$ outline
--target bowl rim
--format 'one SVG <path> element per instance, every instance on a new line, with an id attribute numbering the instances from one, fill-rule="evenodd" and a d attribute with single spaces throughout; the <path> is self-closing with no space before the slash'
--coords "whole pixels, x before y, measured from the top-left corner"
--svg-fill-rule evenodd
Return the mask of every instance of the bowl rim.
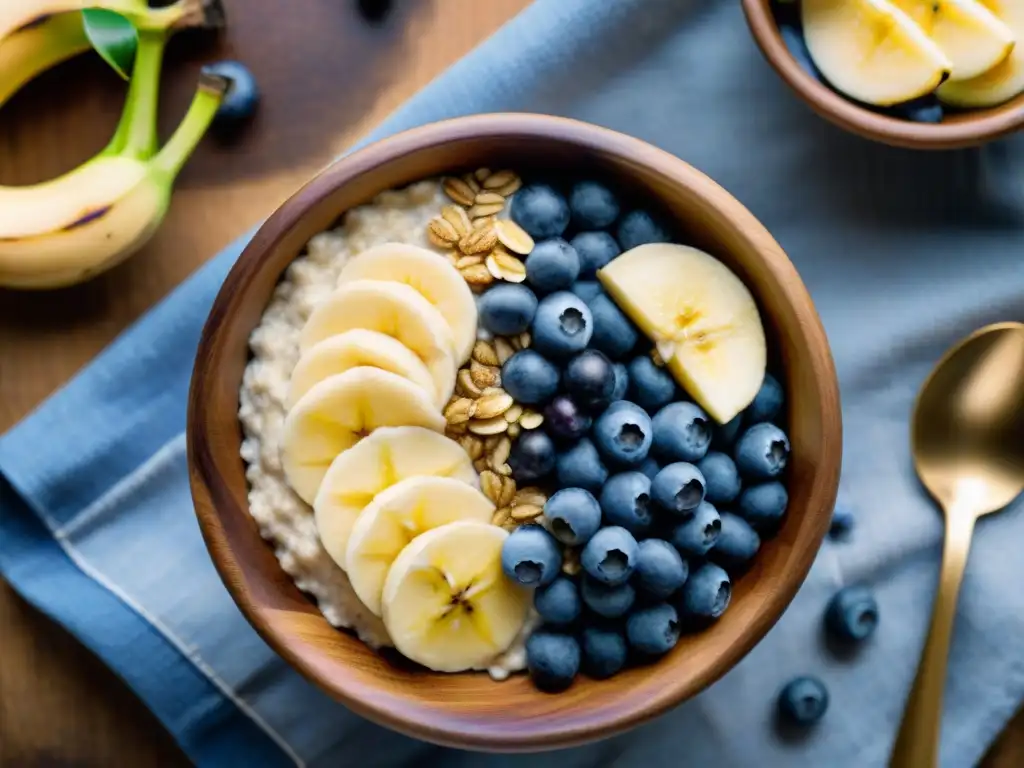
<path id="1" fill-rule="evenodd" d="M 545 115 L 508 112 L 450 118 L 407 130 L 366 146 L 332 163 L 267 217 L 224 279 L 202 330 L 190 385 L 187 420 L 187 449 L 190 486 L 200 529 L 218 574 L 246 619 L 265 642 L 300 674 L 359 715 L 384 726 L 436 744 L 498 752 L 526 752 L 582 744 L 620 733 L 658 716 L 710 686 L 750 652 L 782 616 L 806 578 L 828 529 L 837 493 L 842 449 L 842 428 L 837 375 L 826 334 L 811 298 L 792 263 L 761 223 L 741 203 L 710 178 L 681 159 L 642 140 L 612 130 L 576 120 Z M 208 426 L 214 415 L 204 395 L 209 379 L 199 362 L 210 359 L 224 328 L 222 320 L 234 301 L 240 301 L 247 277 L 307 215 L 308 209 L 349 181 L 378 166 L 399 162 L 407 155 L 458 142 L 483 139 L 554 140 L 583 149 L 610 154 L 624 163 L 652 168 L 673 185 L 682 187 L 724 213 L 736 230 L 752 243 L 796 317 L 793 321 L 804 335 L 819 405 L 817 409 L 823 446 L 817 469 L 808 480 L 809 519 L 797 536 L 791 569 L 779 576 L 763 606 L 755 613 L 738 641 L 732 643 L 711 665 L 682 683 L 666 680 L 644 692 L 651 695 L 642 705 L 616 712 L 601 720 L 554 729 L 537 723 L 512 735 L 480 729 L 479 734 L 445 729 L 443 712 L 430 722 L 409 717 L 410 711 L 423 715 L 423 708 L 393 709 L 388 704 L 409 703 L 399 686 L 397 695 L 380 696 L 385 685 L 325 678 L 301 650 L 309 643 L 277 628 L 266 614 L 273 611 L 257 602 L 218 512 L 217 500 L 225 490 L 219 473 L 198 458 L 217 454 Z"/>
<path id="2" fill-rule="evenodd" d="M 772 0 L 742 0 L 743 9 L 754 40 L 773 69 L 819 116 L 848 131 L 892 146 L 923 150 L 946 150 L 978 146 L 1024 128 L 1024 93 L 1000 105 L 967 111 L 964 119 L 936 124 L 918 123 L 873 112 L 834 91 L 807 73 L 794 58 L 783 41 L 771 6 Z"/>

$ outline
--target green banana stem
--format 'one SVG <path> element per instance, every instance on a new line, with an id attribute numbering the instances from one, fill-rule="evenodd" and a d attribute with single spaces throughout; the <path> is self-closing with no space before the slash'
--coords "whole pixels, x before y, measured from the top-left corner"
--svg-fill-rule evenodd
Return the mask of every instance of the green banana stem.
<path id="1" fill-rule="evenodd" d="M 103 154 L 110 156 L 123 156 L 146 160 L 156 153 L 158 145 L 157 126 L 157 117 L 162 61 L 168 38 L 166 32 L 140 31 L 138 46 L 130 80 L 128 93 L 122 115 L 112 140 Z"/>
<path id="2" fill-rule="evenodd" d="M 152 171 L 157 174 L 164 174 L 168 182 L 173 181 L 209 128 L 230 86 L 230 81 L 226 78 L 204 72 L 200 77 L 199 87 L 184 118 L 174 133 L 150 164 Z"/>

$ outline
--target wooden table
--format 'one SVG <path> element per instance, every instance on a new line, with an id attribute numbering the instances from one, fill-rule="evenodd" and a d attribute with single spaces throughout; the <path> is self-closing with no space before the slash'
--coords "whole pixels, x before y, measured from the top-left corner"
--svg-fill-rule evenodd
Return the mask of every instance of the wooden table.
<path id="1" fill-rule="evenodd" d="M 16 422 L 106 346 L 124 328 L 230 240 L 266 215 L 316 170 L 433 77 L 524 6 L 529 0 L 396 0 L 399 9 L 382 28 L 366 25 L 356 14 L 353 0 L 226 0 L 230 30 L 213 42 L 176 40 L 167 59 L 161 122 L 165 136 L 180 118 L 195 86 L 197 70 L 203 61 L 230 57 L 244 60 L 255 73 L 266 95 L 259 119 L 240 142 L 229 148 L 207 141 L 181 175 L 169 217 L 153 242 L 126 264 L 86 285 L 46 294 L 0 293 L 0 433 Z M 118 679 L 65 632 L 32 610 L 0 581 L 0 765 L 179 766 L 188 763 L 169 736 Z M 96 60 L 82 57 L 39 80 L 0 112 L 0 184 L 23 184 L 49 178 L 80 163 L 106 144 L 121 108 L 124 86 Z M 988 761 L 993 766 L 1024 765 L 1024 719 L 1020 717 Z"/>

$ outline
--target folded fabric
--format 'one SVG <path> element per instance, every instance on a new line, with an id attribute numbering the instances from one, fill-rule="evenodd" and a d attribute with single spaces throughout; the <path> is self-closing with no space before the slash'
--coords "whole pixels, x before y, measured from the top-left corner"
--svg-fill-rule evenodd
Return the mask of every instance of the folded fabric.
<path id="1" fill-rule="evenodd" d="M 425 760 L 436 766 L 593 766 L 679 763 L 704 766 L 885 765 L 923 641 L 938 571 L 941 518 L 915 482 L 908 452 L 908 413 L 920 382 L 945 347 L 984 323 L 1024 316 L 1024 143 L 1012 139 L 979 152 L 915 153 L 867 143 L 820 120 L 795 98 L 766 65 L 751 40 L 737 3 L 723 0 L 540 0 L 399 110 L 362 143 L 412 126 L 457 114 L 519 110 L 567 115 L 630 133 L 686 159 L 730 190 L 771 230 L 796 264 L 815 299 L 830 338 L 841 379 L 845 427 L 842 499 L 856 513 L 857 527 L 849 542 L 826 542 L 800 594 L 768 637 L 726 677 L 695 699 L 633 732 L 583 747 L 531 756 L 487 756 L 429 746 L 365 722 L 319 692 L 269 651 L 237 611 L 217 577 L 198 533 L 188 488 L 184 436 L 185 398 L 196 344 L 208 307 L 246 238 L 211 261 L 119 339 L 69 384 L 0 440 L 0 572 L 24 597 L 70 630 L 126 680 L 200 765 L 342 765 L 356 753 L 362 766 L 391 766 Z M 1019 504 L 981 522 L 960 600 L 945 707 L 941 765 L 956 768 L 975 764 L 1024 698 L 1024 591 L 1024 563 L 1014 543 L 1024 540 L 1024 515 Z M 823 606 L 840 585 L 856 582 L 873 586 L 880 604 L 881 628 L 856 658 L 836 658 L 821 643 Z M 831 688 L 831 711 L 802 741 L 782 740 L 772 726 L 775 694 L 790 677 L 818 674 Z"/>

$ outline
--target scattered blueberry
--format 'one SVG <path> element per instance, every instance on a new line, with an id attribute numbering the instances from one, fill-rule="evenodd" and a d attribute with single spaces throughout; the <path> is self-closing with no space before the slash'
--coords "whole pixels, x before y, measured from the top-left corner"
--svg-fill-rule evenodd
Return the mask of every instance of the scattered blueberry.
<path id="1" fill-rule="evenodd" d="M 711 421 L 707 414 L 698 406 L 690 402 L 682 401 L 669 404 L 660 410 L 653 418 L 654 435 L 653 439 L 654 451 L 656 455 L 667 461 L 699 461 L 707 452 L 711 439 Z"/>
<path id="2" fill-rule="evenodd" d="M 718 450 L 730 452 L 739 434 L 742 423 L 743 415 L 742 413 L 736 416 L 728 422 L 724 424 L 720 424 L 714 423 L 712 427 L 712 439 L 711 446 Z"/>
<path id="3" fill-rule="evenodd" d="M 594 348 L 600 350 L 613 359 L 620 359 L 629 353 L 636 345 L 639 339 L 639 333 L 634 325 L 610 297 L 603 293 L 596 296 L 588 303 L 593 319 L 593 336 L 589 343 Z"/>
<path id="4" fill-rule="evenodd" d="M 625 399 L 629 388 L 630 382 L 627 367 L 621 363 L 614 363 L 615 382 L 615 386 L 612 397 L 612 402 Z"/>
<path id="5" fill-rule="evenodd" d="M 756 480 L 769 480 L 778 477 L 786 467 L 790 448 L 789 440 L 782 430 L 770 423 L 760 423 L 749 428 L 738 440 L 735 450 L 735 458 L 737 466 L 742 476 Z"/>
<path id="6" fill-rule="evenodd" d="M 719 512 L 720 520 L 720 532 L 710 553 L 710 557 L 717 563 L 727 569 L 741 568 L 750 562 L 760 548 L 761 541 L 757 532 L 741 516 L 725 511 Z"/>
<path id="7" fill-rule="evenodd" d="M 588 541 L 581 554 L 581 566 L 594 579 L 608 586 L 620 585 L 627 581 L 634 571 L 638 552 L 638 545 L 635 538 L 624 527 L 610 526 L 601 529 Z"/>
<path id="8" fill-rule="evenodd" d="M 731 457 L 724 453 L 710 450 L 696 465 L 705 479 L 705 498 L 715 504 L 729 503 L 735 500 L 741 491 L 741 480 L 734 461 Z"/>
<path id="9" fill-rule="evenodd" d="M 606 232 L 581 232 L 570 241 L 579 256 L 580 264 L 580 277 L 586 279 L 593 278 L 597 270 L 603 267 L 621 253 L 621 249 L 613 237 Z"/>
<path id="10" fill-rule="evenodd" d="M 631 360 L 628 366 L 629 379 L 631 387 L 630 394 L 631 399 L 649 412 L 654 413 L 675 399 L 676 395 L 676 382 L 666 368 L 658 367 L 648 355 L 641 355 Z"/>
<path id="11" fill-rule="evenodd" d="M 595 494 L 600 492 L 608 477 L 608 471 L 602 463 L 596 447 L 589 439 L 583 438 L 568 450 L 558 454 L 556 461 L 556 476 L 560 487 L 572 487 L 583 488 Z"/>
<path id="12" fill-rule="evenodd" d="M 215 130 L 226 133 L 234 132 L 252 117 L 258 108 L 261 98 L 261 94 L 255 78 L 250 70 L 243 64 L 237 61 L 221 61 L 203 67 L 203 72 L 223 77 L 231 82 L 221 104 L 216 113 L 213 123 Z"/>
<path id="13" fill-rule="evenodd" d="M 629 250 L 643 244 L 654 243 L 667 243 L 671 241 L 671 236 L 666 226 L 645 211 L 637 210 L 626 214 L 620 221 L 617 228 L 617 239 L 623 250 Z"/>
<path id="14" fill-rule="evenodd" d="M 591 611 L 605 618 L 617 618 L 625 615 L 633 606 L 636 596 L 635 590 L 628 582 L 613 586 L 606 585 L 586 575 L 581 582 L 581 596 L 584 603 Z"/>
<path id="15" fill-rule="evenodd" d="M 678 616 L 675 608 L 665 603 L 639 609 L 630 615 L 626 626 L 628 643 L 635 650 L 647 656 L 659 656 L 665 654 L 675 646 L 679 639 L 680 631 Z"/>
<path id="16" fill-rule="evenodd" d="M 652 480 L 656 477 L 661 468 L 657 460 L 649 456 L 639 466 L 639 471 Z"/>
<path id="17" fill-rule="evenodd" d="M 785 487 L 780 482 L 774 481 L 744 488 L 739 497 L 737 511 L 757 530 L 763 532 L 770 532 L 777 528 L 786 510 L 788 502 L 788 494 Z"/>
<path id="18" fill-rule="evenodd" d="M 540 430 L 529 430 L 522 433 L 513 444 L 508 462 L 512 469 L 513 476 L 517 482 L 523 484 L 536 482 L 546 477 L 554 470 L 556 462 L 556 449 L 552 440 L 546 433 Z"/>
<path id="19" fill-rule="evenodd" d="M 801 30 L 795 26 L 788 24 L 779 24 L 779 31 L 785 45 L 796 62 L 810 75 L 817 80 L 822 81 L 823 79 L 819 71 L 813 61 Z"/>
<path id="20" fill-rule="evenodd" d="M 600 491 L 600 505 L 606 522 L 611 525 L 621 526 L 636 536 L 642 535 L 649 531 L 653 522 L 652 508 L 650 492 L 651 482 L 646 476 L 639 472 L 624 472 L 615 475 L 608 479 Z"/>
<path id="21" fill-rule="evenodd" d="M 869 637 L 876 629 L 879 619 L 879 609 L 873 594 L 868 588 L 861 586 L 849 586 L 839 590 L 829 602 L 825 615 L 825 626 L 832 635 L 843 641 L 862 641 Z"/>
<path id="22" fill-rule="evenodd" d="M 544 409 L 544 423 L 546 431 L 554 438 L 569 441 L 576 441 L 588 432 L 592 424 L 592 419 L 569 395 L 556 395 Z"/>
<path id="23" fill-rule="evenodd" d="M 527 667 L 531 678 L 538 689 L 548 692 L 557 692 L 567 689 L 572 683 L 579 670 L 581 653 L 579 645 L 575 638 L 568 634 L 542 629 L 532 633 L 526 641 Z"/>
<path id="24" fill-rule="evenodd" d="M 601 626 L 589 626 L 584 628 L 581 634 L 582 668 L 585 674 L 594 679 L 605 679 L 613 676 L 623 669 L 626 663 L 628 651 L 626 640 L 622 632 L 613 628 Z"/>
<path id="25" fill-rule="evenodd" d="M 600 452 L 611 461 L 621 465 L 632 466 L 638 465 L 647 457 L 652 441 L 652 423 L 649 415 L 638 406 L 627 401 L 615 401 L 594 423 L 593 438 Z"/>
<path id="26" fill-rule="evenodd" d="M 545 184 L 533 184 L 522 188 L 513 196 L 510 208 L 510 217 L 535 239 L 541 239 L 561 236 L 569 225 L 570 211 L 567 201 L 554 188 Z"/>
<path id="27" fill-rule="evenodd" d="M 573 580 L 564 576 L 558 576 L 550 584 L 538 588 L 534 594 L 534 606 L 540 616 L 545 622 L 555 625 L 567 625 L 573 623 L 579 616 L 582 610 L 582 604 L 577 585 Z"/>
<path id="28" fill-rule="evenodd" d="M 678 515 L 687 515 L 697 508 L 704 501 L 706 484 L 705 479 L 697 466 L 684 462 L 676 462 L 663 467 L 654 478 L 651 485 L 651 494 L 654 500 L 665 509 Z"/>
<path id="29" fill-rule="evenodd" d="M 619 215 L 620 209 L 618 201 L 612 191 L 605 186 L 595 181 L 585 181 L 574 184 L 569 197 L 569 202 L 573 223 L 579 229 L 603 229 L 611 225 Z"/>
<path id="30" fill-rule="evenodd" d="M 482 295 L 478 302 L 479 319 L 482 326 L 493 334 L 500 336 L 510 336 L 517 335 L 527 330 L 532 322 L 538 306 L 538 300 L 530 289 L 520 284 L 510 283 L 502 283 L 493 287 Z"/>
<path id="31" fill-rule="evenodd" d="M 563 384 L 566 391 L 583 407 L 592 411 L 601 410 L 611 402 L 615 389 L 616 379 L 613 365 L 606 355 L 596 349 L 588 349 L 576 355 L 567 362 L 563 375 Z"/>
<path id="32" fill-rule="evenodd" d="M 635 576 L 637 585 L 649 596 L 659 599 L 666 599 L 680 588 L 686 581 L 688 574 L 688 563 L 680 557 L 678 552 L 669 542 L 659 539 L 648 539 L 639 543 Z"/>
<path id="33" fill-rule="evenodd" d="M 592 280 L 577 280 L 570 289 L 570 290 L 588 304 L 597 296 L 603 294 L 603 289 L 598 281 Z"/>
<path id="34" fill-rule="evenodd" d="M 695 619 L 716 619 L 722 615 L 728 607 L 731 597 L 731 583 L 726 572 L 717 565 L 706 563 L 691 572 L 681 591 L 681 598 L 678 606 L 681 617 Z"/>
<path id="35" fill-rule="evenodd" d="M 563 488 L 552 495 L 544 505 L 544 514 L 554 536 L 563 543 L 572 546 L 582 545 L 591 539 L 601 526 L 602 510 L 594 496 L 588 491 L 581 488 Z"/>
<path id="36" fill-rule="evenodd" d="M 837 504 L 834 508 L 829 533 L 830 538 L 840 540 L 848 537 L 854 526 L 855 520 L 852 509 L 844 505 Z"/>
<path id="37" fill-rule="evenodd" d="M 540 293 L 550 293 L 571 287 L 580 272 L 580 259 L 575 249 L 562 238 L 554 238 L 538 242 L 525 261 L 527 280 Z"/>
<path id="38" fill-rule="evenodd" d="M 563 559 L 560 547 L 552 535 L 539 525 L 524 525 L 514 530 L 504 541 L 501 558 L 503 571 L 511 579 L 527 587 L 537 587 L 551 583 L 560 573 Z"/>
<path id="39" fill-rule="evenodd" d="M 536 405 L 547 401 L 557 392 L 559 381 L 559 371 L 555 366 L 535 350 L 527 349 L 517 352 L 504 363 L 501 373 L 502 387 L 519 403 L 526 405 Z"/>
<path id="40" fill-rule="evenodd" d="M 694 512 L 692 516 L 680 523 L 672 530 L 671 539 L 672 543 L 681 554 L 688 557 L 701 557 L 708 553 L 715 545 L 721 533 L 722 525 L 720 516 L 716 508 L 708 502 L 701 502 Z"/>
<path id="41" fill-rule="evenodd" d="M 752 402 L 743 413 L 743 418 L 749 423 L 753 424 L 773 421 L 781 411 L 784 399 L 784 394 L 779 381 L 769 374 L 765 374 L 762 385 Z"/>
<path id="42" fill-rule="evenodd" d="M 808 676 L 801 676 L 792 680 L 780 691 L 777 703 L 779 713 L 785 721 L 797 726 L 808 726 L 820 720 L 827 710 L 829 699 L 827 689 L 819 679 Z"/>
<path id="43" fill-rule="evenodd" d="M 594 323 L 590 308 L 578 297 L 569 291 L 560 291 L 544 298 L 539 304 L 533 323 L 533 344 L 538 352 L 558 358 L 563 358 L 583 350 L 590 341 L 594 330 Z"/>

